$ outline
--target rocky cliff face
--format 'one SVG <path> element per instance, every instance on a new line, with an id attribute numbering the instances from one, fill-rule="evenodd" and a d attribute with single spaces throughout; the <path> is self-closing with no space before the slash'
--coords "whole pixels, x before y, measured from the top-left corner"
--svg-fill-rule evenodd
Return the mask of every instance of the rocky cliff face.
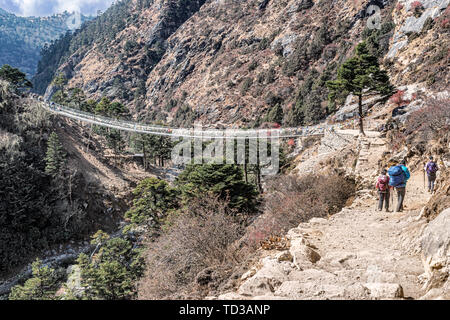
<path id="1" fill-rule="evenodd" d="M 243 126 L 258 125 L 266 113 L 277 105 L 283 106 L 285 124 L 295 125 L 320 120 L 332 111 L 327 106 L 327 90 L 324 82 L 333 78 L 338 65 L 350 54 L 357 43 L 364 39 L 368 41 L 372 52 L 384 60 L 396 85 L 402 85 L 414 82 L 426 82 L 428 86 L 439 85 L 448 80 L 447 64 L 448 60 L 448 1 L 422 1 L 423 7 L 416 12 L 411 1 L 293 1 L 259 1 L 255 0 L 189 1 L 126 1 L 127 14 L 121 27 L 110 39 L 100 46 L 93 41 L 82 46 L 59 65 L 59 69 L 70 79 L 69 85 L 82 87 L 90 96 L 99 99 L 102 95 L 121 100 L 141 119 L 166 121 L 181 125 L 198 118 L 206 123 L 230 123 Z M 378 29 L 370 31 L 367 27 L 370 22 L 368 8 L 375 5 L 381 8 Z M 75 39 L 84 36 L 82 31 Z"/>
<path id="2" fill-rule="evenodd" d="M 427 290 L 427 294 L 422 298 L 431 298 L 450 299 L 450 277 L 449 279 L 450 269 L 450 208 L 445 210 L 441 213 L 428 225 L 424 231 L 421 242 L 422 254 L 422 259 L 425 269 L 426 282 L 425 282 L 424 286 Z"/>

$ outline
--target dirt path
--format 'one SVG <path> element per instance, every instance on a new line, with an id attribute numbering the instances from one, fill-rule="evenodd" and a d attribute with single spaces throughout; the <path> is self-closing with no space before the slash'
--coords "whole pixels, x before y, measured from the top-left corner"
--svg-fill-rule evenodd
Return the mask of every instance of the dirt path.
<path id="1" fill-rule="evenodd" d="M 380 212 L 376 210 L 376 199 L 369 190 L 361 189 L 354 204 L 328 219 L 313 219 L 291 230 L 287 235 L 291 244 L 289 251 L 275 252 L 261 260 L 260 264 L 245 274 L 237 292 L 231 292 L 217 297 L 222 299 L 417 299 L 424 295 L 419 276 L 425 272 L 417 249 L 420 233 L 425 224 L 424 220 L 416 220 L 421 208 L 428 200 L 430 196 L 424 189 L 422 172 L 413 173 L 408 185 L 404 213 Z M 374 137 L 360 138 L 359 158 L 355 170 L 361 186 L 373 187 L 377 175 L 378 161 L 386 147 L 381 139 Z M 396 195 L 394 195 L 394 207 L 396 203 Z"/>

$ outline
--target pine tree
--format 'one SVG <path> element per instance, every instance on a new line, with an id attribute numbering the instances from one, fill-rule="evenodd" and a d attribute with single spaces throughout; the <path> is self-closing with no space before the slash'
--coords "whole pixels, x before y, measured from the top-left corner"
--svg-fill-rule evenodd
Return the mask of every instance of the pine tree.
<path id="1" fill-rule="evenodd" d="M 360 130 L 361 134 L 365 135 L 363 127 L 363 112 L 362 105 L 364 95 L 376 93 L 389 96 L 393 93 L 394 89 L 390 82 L 389 77 L 386 71 L 380 69 L 377 57 L 370 54 L 365 42 L 361 42 L 356 48 L 356 53 L 353 57 L 349 59 L 339 68 L 337 80 L 333 81 L 328 81 L 327 85 L 330 90 L 329 98 L 332 103 L 340 96 L 348 96 L 348 94 L 352 94 L 358 97 L 358 108 L 360 123 Z"/>
<path id="2" fill-rule="evenodd" d="M 63 149 L 58 136 L 54 131 L 50 136 L 48 141 L 48 145 L 45 159 L 46 163 L 45 171 L 52 176 L 55 177 L 60 174 L 64 166 L 66 158 L 66 154 Z"/>
<path id="3" fill-rule="evenodd" d="M 0 78 L 5 80 L 9 82 L 17 88 L 32 87 L 32 86 L 31 82 L 27 79 L 25 73 L 22 72 L 18 69 L 12 67 L 6 64 L 0 68 Z"/>
<path id="4" fill-rule="evenodd" d="M 133 298 L 137 294 L 136 285 L 137 281 L 142 277 L 145 264 L 142 249 L 134 248 L 132 242 L 126 239 L 118 238 L 114 238 L 106 241 L 95 255 L 91 259 L 85 254 L 80 254 L 77 261 L 81 270 L 82 284 L 86 288 L 83 298 L 89 299 L 120 300 Z M 94 244 L 99 239 L 94 239 Z"/>
<path id="5" fill-rule="evenodd" d="M 206 194 L 210 193 L 218 197 L 223 200 L 229 200 L 229 206 L 242 212 L 247 212 L 251 213 L 255 211 L 258 203 L 258 194 L 253 185 L 245 182 L 244 179 L 243 171 L 239 166 L 232 164 L 192 164 L 187 166 L 185 170 L 177 177 L 176 184 L 180 189 L 185 202 L 202 194 Z"/>
<path id="6" fill-rule="evenodd" d="M 55 299 L 55 295 L 57 287 L 57 277 L 54 269 L 52 269 L 46 266 L 42 266 L 42 262 L 38 259 L 32 264 L 32 278 L 28 279 L 23 286 L 19 285 L 13 287 L 9 296 L 9 300 L 51 300 Z"/>
<path id="7" fill-rule="evenodd" d="M 125 217 L 130 219 L 132 223 L 141 225 L 146 224 L 152 227 L 158 227 L 169 213 L 178 207 L 177 196 L 177 191 L 169 185 L 166 181 L 151 177 L 143 180 L 139 184 L 133 192 L 135 198 L 133 201 L 133 206 L 125 215 Z"/>
<path id="8" fill-rule="evenodd" d="M 270 122 L 272 122 L 280 124 L 282 123 L 284 115 L 283 109 L 279 103 L 278 103 L 273 107 L 272 107 L 266 116 L 265 121 Z"/>

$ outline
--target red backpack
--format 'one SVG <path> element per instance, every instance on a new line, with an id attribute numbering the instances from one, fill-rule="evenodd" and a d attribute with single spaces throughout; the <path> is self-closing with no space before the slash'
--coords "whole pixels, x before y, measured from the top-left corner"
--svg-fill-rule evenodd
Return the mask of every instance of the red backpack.
<path id="1" fill-rule="evenodd" d="M 378 187 L 380 191 L 386 191 L 388 187 L 389 178 L 385 175 L 383 175 L 379 177 L 377 183 L 378 181 Z"/>

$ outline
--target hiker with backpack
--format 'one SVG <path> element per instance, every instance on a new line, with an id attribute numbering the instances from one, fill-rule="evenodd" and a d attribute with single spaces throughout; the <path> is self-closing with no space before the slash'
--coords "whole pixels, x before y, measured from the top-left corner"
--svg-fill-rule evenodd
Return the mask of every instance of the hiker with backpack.
<path id="1" fill-rule="evenodd" d="M 390 178 L 389 185 L 394 188 L 397 192 L 397 205 L 396 212 L 403 212 L 403 202 L 405 197 L 406 191 L 406 184 L 410 176 L 410 172 L 406 166 L 406 162 L 407 161 L 403 160 L 395 166 L 389 167 L 388 173 Z"/>
<path id="2" fill-rule="evenodd" d="M 383 201 L 385 208 L 386 212 L 389 212 L 389 200 L 390 196 L 389 183 L 390 178 L 387 175 L 387 170 L 383 169 L 380 176 L 378 178 L 376 184 L 376 189 L 378 190 L 379 200 L 378 207 L 378 211 L 382 211 L 383 207 Z"/>
<path id="3" fill-rule="evenodd" d="M 435 184 L 436 178 L 436 174 L 439 169 L 437 165 L 433 160 L 433 158 L 431 155 L 429 158 L 430 161 L 425 165 L 424 171 L 426 172 L 428 180 L 428 192 L 433 193 L 434 191 Z"/>

